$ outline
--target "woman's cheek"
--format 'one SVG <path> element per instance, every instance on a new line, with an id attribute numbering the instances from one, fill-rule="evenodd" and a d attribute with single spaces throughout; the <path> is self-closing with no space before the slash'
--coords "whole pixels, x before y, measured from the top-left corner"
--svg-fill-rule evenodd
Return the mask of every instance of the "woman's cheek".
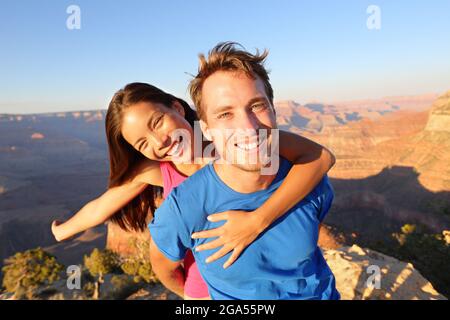
<path id="1" fill-rule="evenodd" d="M 141 152 L 146 158 L 152 160 L 156 160 L 154 155 L 152 154 L 154 153 L 151 153 L 145 150 L 146 151 Z"/>

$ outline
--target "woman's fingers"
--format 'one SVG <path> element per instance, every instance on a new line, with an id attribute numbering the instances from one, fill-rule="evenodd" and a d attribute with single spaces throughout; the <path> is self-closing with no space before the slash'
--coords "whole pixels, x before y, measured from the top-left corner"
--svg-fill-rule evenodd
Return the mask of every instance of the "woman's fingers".
<path id="1" fill-rule="evenodd" d="M 227 268 L 235 262 L 240 255 L 242 251 L 242 248 L 234 248 L 233 252 L 232 253 L 226 262 L 224 263 L 223 268 Z"/>
<path id="2" fill-rule="evenodd" d="M 212 255 L 210 256 L 206 259 L 206 263 L 209 263 L 221 258 L 222 257 L 232 250 L 233 249 L 226 246 L 225 246 L 223 247 Z"/>
<path id="3" fill-rule="evenodd" d="M 219 236 L 222 234 L 222 229 L 220 228 L 214 228 L 216 229 L 212 229 L 198 232 L 193 233 L 191 236 L 193 239 L 204 238 L 218 237 Z"/>
<path id="4" fill-rule="evenodd" d="M 229 216 L 229 211 L 226 211 L 224 212 L 212 214 L 207 217 L 208 220 L 212 222 L 215 222 L 223 220 L 227 220 Z"/>
<path id="5" fill-rule="evenodd" d="M 213 249 L 223 245 L 224 244 L 222 239 L 219 238 L 219 239 L 214 240 L 204 244 L 200 245 L 195 248 L 196 251 L 200 251 Z"/>

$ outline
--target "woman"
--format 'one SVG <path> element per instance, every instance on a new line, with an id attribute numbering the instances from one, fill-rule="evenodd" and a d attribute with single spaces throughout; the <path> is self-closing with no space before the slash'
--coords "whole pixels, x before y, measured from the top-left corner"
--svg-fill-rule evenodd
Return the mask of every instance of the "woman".
<path id="1" fill-rule="evenodd" d="M 193 138 L 191 145 L 172 137 L 175 130 L 183 130 L 193 136 L 193 126 L 197 118 L 196 114 L 187 103 L 153 86 L 143 83 L 131 83 L 116 93 L 110 103 L 106 117 L 106 132 L 109 149 L 110 163 L 109 189 L 101 196 L 85 205 L 81 210 L 65 223 L 52 222 L 52 232 L 57 240 L 61 241 L 110 219 L 126 230 L 144 231 L 149 221 L 149 210 L 152 214 L 156 207 L 155 202 L 164 186 L 164 197 L 175 187 L 212 159 L 193 158 Z M 212 255 L 209 262 L 216 260 L 229 252 L 233 251 L 225 266 L 231 265 L 251 242 L 274 221 L 302 199 L 311 191 L 334 164 L 334 157 L 329 151 L 317 144 L 300 136 L 280 131 L 279 151 L 282 156 L 295 164 L 281 186 L 265 204 L 250 214 L 239 211 L 231 211 L 210 216 L 212 220 L 228 220 L 225 224 L 217 230 L 198 232 L 195 236 L 204 238 L 220 236 L 216 247 L 221 246 L 226 249 Z M 191 253 L 185 257 L 185 298 L 208 298 L 207 288 L 198 271 Z M 181 162 L 173 162 L 181 155 L 189 161 Z M 202 249 L 211 249 L 216 248 L 209 246 Z"/>

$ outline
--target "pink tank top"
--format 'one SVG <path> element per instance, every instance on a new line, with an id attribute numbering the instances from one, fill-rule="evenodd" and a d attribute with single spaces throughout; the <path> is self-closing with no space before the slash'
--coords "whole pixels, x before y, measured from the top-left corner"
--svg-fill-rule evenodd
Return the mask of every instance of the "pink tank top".
<path id="1" fill-rule="evenodd" d="M 173 188 L 177 187 L 179 185 L 187 179 L 187 176 L 184 175 L 178 172 L 172 164 L 171 162 L 160 162 L 160 167 L 162 175 L 163 181 L 163 186 L 164 190 L 163 192 L 163 196 L 165 199 L 169 195 Z"/>
<path id="2" fill-rule="evenodd" d="M 185 295 L 192 298 L 205 298 L 210 296 L 205 282 L 201 276 L 193 256 L 192 252 L 188 250 L 184 259 L 185 281 Z M 163 180 L 163 195 L 165 199 L 173 189 L 187 179 L 186 176 L 178 172 L 171 162 L 159 162 Z"/>

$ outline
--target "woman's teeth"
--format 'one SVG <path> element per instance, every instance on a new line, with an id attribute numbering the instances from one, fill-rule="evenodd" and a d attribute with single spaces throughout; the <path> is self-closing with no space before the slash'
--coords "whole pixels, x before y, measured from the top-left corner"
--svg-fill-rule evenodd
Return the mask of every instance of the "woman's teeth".
<path id="1" fill-rule="evenodd" d="M 172 156 L 177 155 L 181 150 L 181 144 L 178 142 L 176 142 L 173 146 L 167 153 L 167 155 Z"/>

